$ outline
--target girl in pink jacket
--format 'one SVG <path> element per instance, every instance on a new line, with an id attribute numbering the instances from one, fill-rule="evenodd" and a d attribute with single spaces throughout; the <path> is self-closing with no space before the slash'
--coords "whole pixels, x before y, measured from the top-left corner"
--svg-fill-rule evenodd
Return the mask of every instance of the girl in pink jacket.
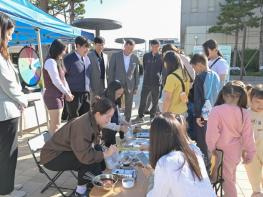
<path id="1" fill-rule="evenodd" d="M 223 88 L 219 94 L 217 101 L 209 116 L 208 121 L 206 136 L 206 140 L 208 147 L 209 151 L 214 155 L 216 149 L 220 149 L 224 151 L 223 170 L 223 174 L 224 182 L 223 187 L 224 193 L 224 197 L 237 197 L 237 193 L 235 185 L 236 181 L 236 168 L 242 156 L 243 163 L 249 163 L 252 159 L 255 153 L 255 146 L 249 113 L 246 109 L 247 103 L 247 96 L 244 83 L 240 81 L 233 81 L 226 84 Z"/>

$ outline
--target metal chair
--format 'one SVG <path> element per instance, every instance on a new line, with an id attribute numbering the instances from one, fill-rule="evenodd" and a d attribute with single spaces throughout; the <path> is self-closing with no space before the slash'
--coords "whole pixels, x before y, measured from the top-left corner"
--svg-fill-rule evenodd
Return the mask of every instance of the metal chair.
<path id="1" fill-rule="evenodd" d="M 44 145 L 50 138 L 51 136 L 48 131 L 44 131 L 46 132 L 41 133 L 38 135 L 30 139 L 29 139 L 27 143 L 35 162 L 38 168 L 40 173 L 44 174 L 48 179 L 49 181 L 46 185 L 41 191 L 41 193 L 44 193 L 49 187 L 53 187 L 57 189 L 63 197 L 67 197 L 62 191 L 61 189 L 67 190 L 71 190 L 73 191 L 75 189 L 69 188 L 61 187 L 56 184 L 55 181 L 62 175 L 64 171 L 59 171 L 52 177 L 45 171 L 45 167 L 44 166 L 40 164 L 40 160 L 39 158 L 40 152 Z M 70 171 L 75 178 L 77 179 L 76 175 L 71 171 Z"/>
<path id="2" fill-rule="evenodd" d="M 220 191 L 220 197 L 223 197 L 223 181 L 224 183 L 223 174 L 223 166 L 224 154 L 223 150 L 219 149 L 216 149 L 216 156 L 215 156 L 211 158 L 212 168 L 210 175 L 210 179 L 214 189 L 217 195 Z"/>

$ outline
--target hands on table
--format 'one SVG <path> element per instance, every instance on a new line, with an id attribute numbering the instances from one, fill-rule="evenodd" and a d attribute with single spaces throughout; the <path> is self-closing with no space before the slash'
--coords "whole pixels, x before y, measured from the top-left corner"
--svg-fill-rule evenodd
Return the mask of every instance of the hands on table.
<path id="1" fill-rule="evenodd" d="M 118 152 L 118 149 L 116 145 L 111 145 L 110 147 L 103 152 L 104 158 L 107 158 Z"/>

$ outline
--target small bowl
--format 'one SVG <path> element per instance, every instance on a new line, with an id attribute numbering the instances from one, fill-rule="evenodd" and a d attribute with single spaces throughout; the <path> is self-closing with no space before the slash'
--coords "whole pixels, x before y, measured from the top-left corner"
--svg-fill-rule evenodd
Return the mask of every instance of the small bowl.
<path id="1" fill-rule="evenodd" d="M 118 181 L 118 177 L 116 175 L 110 174 L 101 174 L 93 178 L 92 183 L 95 187 L 101 189 L 106 190 L 110 190 L 115 187 L 115 186 Z M 102 185 L 101 182 L 106 183 Z"/>
<path id="2" fill-rule="evenodd" d="M 134 178 L 123 178 L 122 181 L 122 185 L 125 189 L 129 189 L 133 187 L 134 187 L 135 182 Z"/>

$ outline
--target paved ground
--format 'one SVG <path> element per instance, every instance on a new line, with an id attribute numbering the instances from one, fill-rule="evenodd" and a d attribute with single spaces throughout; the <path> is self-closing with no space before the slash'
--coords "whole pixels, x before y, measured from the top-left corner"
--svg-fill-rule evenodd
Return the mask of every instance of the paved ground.
<path id="1" fill-rule="evenodd" d="M 38 132 L 37 130 L 33 130 L 35 131 L 23 133 L 22 138 L 19 138 L 19 154 L 17 167 L 16 178 L 16 183 L 22 183 L 24 186 L 23 190 L 27 192 L 29 197 L 54 197 L 61 196 L 57 191 L 51 188 L 47 190 L 44 194 L 40 194 L 41 189 L 43 188 L 47 181 L 46 177 L 44 175 L 40 174 L 34 162 L 29 150 L 27 146 L 27 139 L 37 134 Z M 239 164 L 237 171 L 237 183 L 238 197 L 250 197 L 252 192 L 243 164 Z M 74 188 L 76 183 L 74 179 L 71 174 L 66 172 L 57 182 L 65 187 Z M 139 98 L 137 95 L 134 100 L 135 100 L 135 105 L 138 109 Z M 137 110 L 133 109 L 133 117 L 134 119 L 137 113 Z M 46 130 L 46 126 L 41 128 L 42 131 Z M 253 83 L 255 81 L 249 81 Z M 68 195 L 71 192 L 67 192 Z M 259 81 L 262 83 L 263 80 Z M 136 196 L 139 197 L 141 196 Z"/>

